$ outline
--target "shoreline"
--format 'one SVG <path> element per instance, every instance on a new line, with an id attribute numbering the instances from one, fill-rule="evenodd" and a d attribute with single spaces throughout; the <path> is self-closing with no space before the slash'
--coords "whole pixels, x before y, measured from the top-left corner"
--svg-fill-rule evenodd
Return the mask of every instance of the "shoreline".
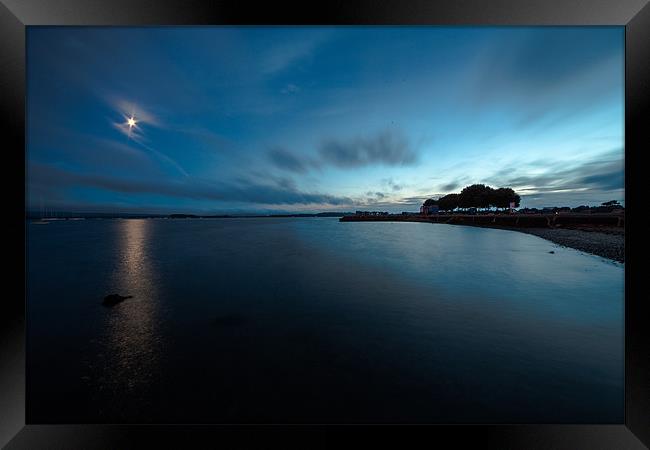
<path id="1" fill-rule="evenodd" d="M 621 263 L 625 263 L 624 246 L 624 234 L 613 232 L 610 230 L 604 231 L 596 228 L 590 229 L 585 227 L 579 228 L 520 228 L 501 226 L 491 226 L 475 225 L 481 228 L 491 228 L 511 231 L 515 231 L 536 236 L 564 247 L 570 248 Z"/>
<path id="2" fill-rule="evenodd" d="M 572 224 L 572 219 L 565 225 L 544 226 L 540 223 L 532 226 L 517 226 L 512 223 L 500 223 L 492 220 L 494 216 L 478 216 L 478 221 L 466 220 L 472 216 L 439 216 L 435 217 L 415 216 L 391 216 L 366 217 L 352 216 L 340 218 L 341 222 L 380 222 L 384 221 L 399 222 L 424 222 L 498 229 L 521 232 L 539 237 L 559 245 L 608 259 L 620 263 L 625 263 L 624 234 L 624 227 L 615 225 L 609 220 L 600 221 L 601 217 L 594 216 L 591 221 L 596 223 L 579 223 L 590 221 L 586 219 Z M 536 217 L 536 223 L 541 219 L 546 223 L 547 217 Z M 556 218 L 547 218 L 555 222 Z"/>

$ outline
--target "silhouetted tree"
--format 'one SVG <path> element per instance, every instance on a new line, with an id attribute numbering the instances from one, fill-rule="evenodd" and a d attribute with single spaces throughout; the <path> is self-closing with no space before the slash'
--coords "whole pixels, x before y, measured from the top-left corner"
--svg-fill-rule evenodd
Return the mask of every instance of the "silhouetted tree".
<path id="1" fill-rule="evenodd" d="M 425 201 L 424 205 L 428 206 L 428 201 L 430 200 L 439 206 L 441 210 L 449 211 L 458 208 L 483 208 L 483 209 L 492 207 L 501 208 L 508 208 L 513 201 L 516 207 L 520 206 L 520 197 L 512 188 L 504 188 L 494 189 L 483 184 L 475 184 L 466 187 L 458 194 L 448 194 L 435 201 L 431 199 Z"/>
<path id="2" fill-rule="evenodd" d="M 516 194 L 514 190 L 510 188 L 498 188 L 500 189 L 493 190 L 490 204 L 498 208 L 509 208 L 511 202 L 514 202 L 517 208 L 520 204 L 520 196 Z"/>
<path id="3" fill-rule="evenodd" d="M 459 207 L 459 194 L 452 193 L 454 194 L 449 194 L 442 197 L 438 200 L 439 209 L 446 211 L 451 211 Z"/>
<path id="4" fill-rule="evenodd" d="M 490 206 L 491 194 L 493 190 L 491 187 L 481 184 L 476 184 L 463 188 L 459 195 L 459 206 L 466 208 L 476 207 L 477 208 L 487 208 Z"/>
<path id="5" fill-rule="evenodd" d="M 438 205 L 438 200 L 435 200 L 431 198 L 428 199 L 423 202 L 423 206 L 431 206 Z"/>

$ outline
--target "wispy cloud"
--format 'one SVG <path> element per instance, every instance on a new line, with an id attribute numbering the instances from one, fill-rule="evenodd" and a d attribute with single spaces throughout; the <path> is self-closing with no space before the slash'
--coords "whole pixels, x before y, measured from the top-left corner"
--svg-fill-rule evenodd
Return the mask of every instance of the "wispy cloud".
<path id="1" fill-rule="evenodd" d="M 290 205 L 295 210 L 308 208 L 306 201 L 350 201 L 354 205 L 411 209 L 433 193 L 453 193 L 474 182 L 516 188 L 524 197 L 524 203 L 568 199 L 580 202 L 587 198 L 620 196 L 623 187 L 622 150 L 605 158 L 601 152 L 623 144 L 624 32 L 613 28 L 485 28 L 473 30 L 441 28 L 414 29 L 349 27 L 254 27 L 192 30 L 170 27 L 147 29 L 81 27 L 68 30 L 46 27 L 29 30 L 28 163 L 41 163 L 66 172 L 77 188 L 60 177 L 41 177 L 41 192 L 48 192 L 43 179 L 53 180 L 52 194 L 78 201 L 143 203 L 165 202 L 199 208 L 239 203 L 252 206 L 253 198 Z M 132 129 L 126 122 L 132 115 L 138 123 Z M 67 135 L 52 131 L 54 127 L 68 131 Z"/>
<path id="2" fill-rule="evenodd" d="M 323 140 L 317 148 L 317 156 L 313 157 L 308 155 L 299 154 L 282 147 L 275 147 L 268 151 L 267 155 L 276 167 L 281 169 L 299 173 L 304 173 L 311 169 L 329 166 L 345 169 L 355 169 L 368 166 L 409 166 L 418 163 L 418 155 L 404 135 L 391 129 L 365 137 L 360 137 L 349 139 L 328 138 Z M 385 181 L 392 190 L 398 191 L 403 187 L 391 179 Z"/>
<path id="3" fill-rule="evenodd" d="M 459 181 L 454 181 L 444 184 L 440 187 L 442 191 L 448 191 L 450 192 L 455 190 L 461 187 L 461 185 Z"/>
<path id="4" fill-rule="evenodd" d="M 382 184 L 386 185 L 387 186 L 393 191 L 400 191 L 404 188 L 403 184 L 397 182 L 392 179 L 394 178 L 387 178 L 382 180 Z"/>
<path id="5" fill-rule="evenodd" d="M 355 168 L 372 165 L 379 165 L 398 166 L 411 165 L 417 162 L 417 154 L 411 147 L 408 140 L 405 136 L 394 131 L 387 130 L 371 137 L 362 137 L 345 140 L 331 138 L 323 141 L 318 150 L 323 161 L 340 168 Z"/>
<path id="6" fill-rule="evenodd" d="M 268 75 L 274 75 L 287 69 L 293 65 L 310 57 L 318 46 L 327 40 L 330 36 L 329 30 L 319 30 L 319 31 L 306 34 L 300 33 L 287 42 L 274 44 L 271 47 L 262 58 L 262 71 Z"/>
<path id="7" fill-rule="evenodd" d="M 537 166 L 534 173 L 522 173 L 521 169 L 512 166 L 509 170 L 502 170 L 487 179 L 486 181 L 512 187 L 522 194 L 533 194 L 567 192 L 578 192 L 588 190 L 592 192 L 604 192 L 624 189 L 624 163 L 622 149 L 603 154 L 599 159 L 562 167 L 555 163 L 549 163 Z"/>
<path id="8" fill-rule="evenodd" d="M 147 137 L 145 134 L 144 126 L 151 126 L 159 128 L 163 128 L 164 126 L 160 118 L 151 112 L 151 110 L 140 105 L 114 96 L 107 96 L 109 102 L 117 111 L 122 116 L 122 120 L 116 122 L 112 122 L 113 126 L 129 139 L 152 154 L 156 158 L 164 163 L 174 167 L 181 174 L 186 177 L 189 176 L 188 172 L 173 158 L 149 145 Z M 133 119 L 135 123 L 130 125 L 129 119 Z"/>
<path id="9" fill-rule="evenodd" d="M 268 152 L 268 156 L 274 165 L 279 168 L 293 172 L 302 173 L 306 172 L 309 167 L 309 162 L 305 157 L 297 155 L 281 147 L 275 147 Z"/>
<path id="10" fill-rule="evenodd" d="M 263 184 L 253 181 L 233 183 L 219 182 L 201 179 L 160 180 L 117 177 L 103 174 L 90 174 L 73 172 L 47 164 L 32 163 L 30 170 L 31 184 L 37 188 L 45 185 L 49 189 L 65 189 L 75 187 L 95 188 L 112 192 L 135 194 L 152 194 L 166 197 L 231 202 L 240 202 L 265 205 L 293 205 L 297 204 L 316 205 L 348 205 L 354 203 L 351 198 L 311 192 L 302 192 L 290 183 Z"/>
<path id="11" fill-rule="evenodd" d="M 159 128 L 163 126 L 160 118 L 144 107 L 131 101 L 111 95 L 107 95 L 106 100 L 111 107 L 117 112 L 118 118 L 112 122 L 113 126 L 124 134 L 134 139 L 144 140 L 144 136 L 142 128 L 143 125 L 158 127 Z M 131 127 L 128 123 L 129 118 L 135 119 L 135 126 Z"/>

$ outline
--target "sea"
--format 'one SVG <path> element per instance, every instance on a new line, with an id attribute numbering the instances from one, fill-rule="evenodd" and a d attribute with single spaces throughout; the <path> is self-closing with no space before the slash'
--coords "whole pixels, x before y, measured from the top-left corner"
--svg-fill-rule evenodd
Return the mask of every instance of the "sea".
<path id="1" fill-rule="evenodd" d="M 535 236 L 511 231 L 442 224 L 397 222 L 339 222 L 337 218 L 139 219 L 58 220 L 45 224 L 27 221 L 27 303 L 27 423 L 606 423 L 624 422 L 624 265 L 557 245 Z M 105 295 L 133 296 L 110 308 L 102 304 Z"/>

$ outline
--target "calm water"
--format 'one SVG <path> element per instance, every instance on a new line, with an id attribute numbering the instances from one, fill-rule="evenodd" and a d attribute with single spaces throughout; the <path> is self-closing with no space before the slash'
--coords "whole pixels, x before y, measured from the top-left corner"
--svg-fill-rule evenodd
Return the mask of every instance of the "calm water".
<path id="1" fill-rule="evenodd" d="M 270 219 L 120 220 L 59 221 L 46 225 L 28 224 L 28 423 L 146 422 L 448 422 L 623 422 L 623 266 L 558 246 L 534 236 L 509 231 L 423 223 L 343 223 L 327 218 Z M 134 297 L 110 309 L 101 306 L 102 297 L 113 292 Z"/>

